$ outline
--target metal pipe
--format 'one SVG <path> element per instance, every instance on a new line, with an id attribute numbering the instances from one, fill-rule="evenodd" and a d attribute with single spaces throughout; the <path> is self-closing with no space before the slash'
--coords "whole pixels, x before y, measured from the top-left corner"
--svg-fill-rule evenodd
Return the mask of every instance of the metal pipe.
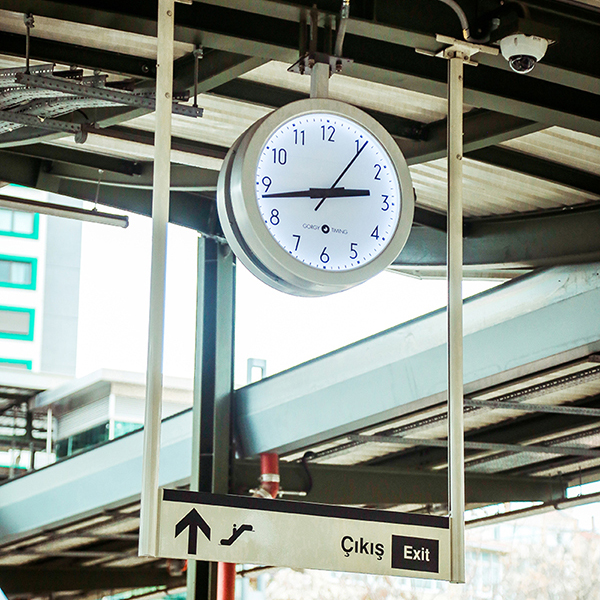
<path id="1" fill-rule="evenodd" d="M 458 583 L 465 582 L 465 567 L 464 544 L 465 531 L 464 522 L 465 501 L 464 482 L 464 425 L 463 402 L 463 336 L 462 271 L 463 266 L 462 227 L 463 210 L 462 203 L 463 113 L 463 71 L 464 65 L 462 56 L 455 56 L 448 59 L 448 262 L 448 429 L 449 451 L 449 498 L 451 553 L 451 581 Z"/>
<path id="2" fill-rule="evenodd" d="M 337 57 L 341 57 L 342 55 L 343 43 L 347 27 L 347 22 L 349 17 L 350 11 L 350 0 L 343 0 L 342 4 L 339 18 L 338 23 L 337 32 L 334 55 Z"/>
<path id="3" fill-rule="evenodd" d="M 270 495 L 271 498 L 276 498 L 279 492 L 280 485 L 279 464 L 279 457 L 277 453 L 261 453 L 260 457 L 261 467 L 261 476 L 260 481 L 262 490 Z"/>
<path id="4" fill-rule="evenodd" d="M 142 474 L 139 556 L 155 556 L 157 551 L 159 463 L 162 391 L 162 363 L 163 359 L 167 228 L 169 211 L 171 124 L 173 76 L 174 0 L 158 0 L 158 30 L 156 112 L 152 218 L 153 224 L 149 330 Z"/>
<path id="5" fill-rule="evenodd" d="M 221 562 L 218 564 L 217 587 L 217 600 L 235 600 L 235 595 L 236 563 L 225 563 Z"/>
<path id="6" fill-rule="evenodd" d="M 312 67 L 311 74 L 311 81 L 310 98 L 328 98 L 330 68 L 329 64 L 316 62 Z"/>
<path id="7" fill-rule="evenodd" d="M 128 226 L 128 216 L 102 212 L 95 210 L 90 210 L 53 203 L 20 198 L 16 197 L 0 195 L 0 207 L 7 208 L 24 212 L 31 212 L 78 220 L 122 227 L 124 228 Z"/>

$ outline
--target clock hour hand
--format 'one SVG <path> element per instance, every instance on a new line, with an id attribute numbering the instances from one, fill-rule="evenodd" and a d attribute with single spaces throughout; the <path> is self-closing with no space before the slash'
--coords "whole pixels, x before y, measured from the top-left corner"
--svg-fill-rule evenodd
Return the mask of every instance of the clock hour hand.
<path id="1" fill-rule="evenodd" d="M 309 188 L 308 190 L 304 190 L 266 194 L 261 195 L 264 198 L 297 198 L 301 197 L 318 198 L 345 197 L 370 196 L 370 190 L 366 189 L 347 189 L 343 187 L 333 187 L 331 188 Z"/>
<path id="2" fill-rule="evenodd" d="M 363 145 L 357 151 L 354 156 L 335 181 L 331 187 L 331 189 L 335 189 L 335 187 L 350 168 L 364 149 L 368 143 L 366 140 Z M 328 196 L 323 195 L 314 210 L 317 211 L 323 203 Z"/>

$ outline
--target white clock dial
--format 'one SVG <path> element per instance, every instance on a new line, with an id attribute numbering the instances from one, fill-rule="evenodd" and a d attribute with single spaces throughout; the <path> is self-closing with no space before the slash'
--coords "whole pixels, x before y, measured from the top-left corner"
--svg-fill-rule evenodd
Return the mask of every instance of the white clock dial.
<path id="1" fill-rule="evenodd" d="M 259 157 L 256 172 L 256 200 L 265 225 L 277 243 L 293 257 L 313 268 L 334 271 L 354 269 L 371 261 L 387 246 L 396 229 L 400 212 L 401 198 L 397 175 L 392 160 L 373 134 L 357 123 L 341 116 L 324 113 L 314 113 L 294 117 L 277 128 L 266 141 Z"/>
<path id="2" fill-rule="evenodd" d="M 310 99 L 291 103 L 260 120 L 240 136 L 227 154 L 219 177 L 217 199 L 220 222 L 228 242 L 241 262 L 260 279 L 275 288 L 288 293 L 305 296 L 321 296 L 341 291 L 365 281 L 387 267 L 399 254 L 410 232 L 414 207 L 413 190 L 406 162 L 393 138 L 374 119 L 355 107 L 330 99 Z"/>

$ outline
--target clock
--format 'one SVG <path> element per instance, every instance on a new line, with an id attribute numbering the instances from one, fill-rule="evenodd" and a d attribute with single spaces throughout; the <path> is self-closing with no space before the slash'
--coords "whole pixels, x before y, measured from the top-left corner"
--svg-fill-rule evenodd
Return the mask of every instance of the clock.
<path id="1" fill-rule="evenodd" d="M 383 270 L 398 256 L 410 232 L 414 209 L 413 189 L 406 161 L 393 138 L 377 121 L 356 107 L 335 100 L 315 98 L 293 102 L 259 120 L 237 139 L 225 158 L 218 180 L 217 199 L 219 218 L 227 240 L 237 257 L 255 276 L 276 289 L 299 296 L 321 296 L 341 291 L 363 282 Z"/>

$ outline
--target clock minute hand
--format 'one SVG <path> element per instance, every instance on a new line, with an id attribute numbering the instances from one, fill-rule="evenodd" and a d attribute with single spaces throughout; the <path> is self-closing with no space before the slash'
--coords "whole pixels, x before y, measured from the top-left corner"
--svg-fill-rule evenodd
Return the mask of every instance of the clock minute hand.
<path id="1" fill-rule="evenodd" d="M 356 160 L 368 143 L 366 140 L 363 145 L 357 151 L 354 156 L 335 181 L 331 187 L 333 189 L 339 182 L 352 165 Z M 314 210 L 317 211 L 323 203 L 328 196 L 322 196 L 320 201 L 316 206 Z"/>
<path id="2" fill-rule="evenodd" d="M 370 195 L 370 190 L 366 189 L 347 189 L 343 187 L 333 188 L 309 188 L 308 190 L 304 190 L 266 194 L 261 195 L 264 198 L 296 198 L 303 197 L 316 198 L 339 197 L 349 197 L 366 196 Z"/>

